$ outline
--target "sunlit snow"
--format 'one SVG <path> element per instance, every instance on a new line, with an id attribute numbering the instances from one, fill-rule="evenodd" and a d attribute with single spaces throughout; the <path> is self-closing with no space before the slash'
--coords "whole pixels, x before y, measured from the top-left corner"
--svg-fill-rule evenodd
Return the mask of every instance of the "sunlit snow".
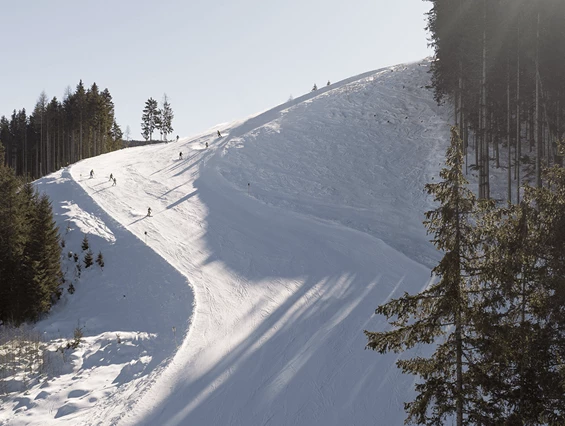
<path id="1" fill-rule="evenodd" d="M 85 160 L 38 181 L 36 186 L 50 196 L 67 250 L 80 250 L 80 242 L 87 233 L 94 253 L 103 252 L 106 267 L 83 270 L 74 295 L 66 294 L 50 316 L 35 326 L 51 341 L 69 339 L 77 325 L 84 329 L 84 341 L 69 359 L 60 359 L 50 379 L 32 385 L 26 393 L 11 393 L 2 401 L 0 424 L 177 425 L 401 425 L 405 417 L 402 404 L 414 396 L 414 377 L 402 375 L 395 365 L 397 354 L 380 355 L 365 349 L 364 329 L 377 330 L 385 326 L 385 319 L 374 316 L 374 308 L 392 297 L 424 288 L 430 281 L 430 270 L 438 256 L 422 226 L 423 214 L 433 203 L 422 187 L 438 174 L 447 144 L 449 109 L 437 106 L 429 86 L 429 61 L 370 72 L 320 89 L 241 122 L 224 124 L 199 135 L 175 142 L 128 149 Z M 118 179 L 115 187 L 109 180 L 110 173 Z"/>

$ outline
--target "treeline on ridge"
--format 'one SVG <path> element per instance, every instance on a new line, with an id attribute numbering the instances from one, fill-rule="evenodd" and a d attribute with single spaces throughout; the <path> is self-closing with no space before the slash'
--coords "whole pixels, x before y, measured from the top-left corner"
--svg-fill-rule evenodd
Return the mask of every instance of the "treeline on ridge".
<path id="1" fill-rule="evenodd" d="M 438 102 L 446 96 L 453 101 L 456 109 L 456 121 L 466 149 L 470 143 L 475 147 L 474 165 L 479 171 L 479 198 L 490 198 L 489 168 L 491 162 L 508 168 L 508 199 L 512 201 L 512 192 L 517 192 L 513 199 L 518 203 L 520 199 L 520 163 L 532 172 L 536 186 L 542 186 L 542 168 L 562 161 L 557 151 L 557 142 L 562 136 L 565 129 L 565 80 L 563 76 L 565 64 L 565 4 L 562 0 L 431 0 L 432 8 L 428 15 L 428 27 L 435 56 L 432 66 L 432 82 Z M 508 163 L 501 165 L 501 146 L 506 146 Z M 518 183 L 512 189 L 512 180 Z"/>
<path id="2" fill-rule="evenodd" d="M 95 82 L 86 90 L 81 80 L 73 93 L 69 88 L 61 102 L 55 97 L 49 101 L 45 92 L 41 93 L 32 113 L 28 115 L 25 108 L 18 111 L 14 110 L 9 119 L 4 116 L 0 117 L 0 139 L 6 150 L 5 163 L 14 169 L 15 173 L 31 179 L 35 179 L 50 173 L 62 167 L 88 157 L 96 156 L 122 147 L 122 132 L 115 119 L 112 97 L 108 89 L 100 90 Z"/>

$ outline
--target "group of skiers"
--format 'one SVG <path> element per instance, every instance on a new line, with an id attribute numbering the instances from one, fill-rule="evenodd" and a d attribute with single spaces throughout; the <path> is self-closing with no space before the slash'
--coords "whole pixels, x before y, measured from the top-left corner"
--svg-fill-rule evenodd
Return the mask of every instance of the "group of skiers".
<path id="1" fill-rule="evenodd" d="M 111 181 L 113 182 L 112 186 L 116 186 L 117 182 L 115 177 L 114 177 L 112 173 L 111 172 L 109 181 Z M 94 171 L 92 168 L 90 172 L 90 177 L 91 179 L 94 178 Z"/>
<path id="2" fill-rule="evenodd" d="M 108 180 L 112 182 L 112 186 L 116 186 L 117 185 L 117 181 L 115 176 L 111 173 Z M 148 207 L 147 217 L 151 217 L 151 213 L 152 211 L 150 207 Z M 94 178 L 94 171 L 92 168 L 90 172 L 90 177 L 91 179 Z M 179 157 L 180 155 L 180 159 L 182 159 L 182 152 L 180 152 Z"/>
<path id="3" fill-rule="evenodd" d="M 109 181 L 113 182 L 111 186 L 115 186 L 117 185 L 117 181 L 113 174 L 114 173 L 110 173 Z M 147 217 L 151 217 L 152 210 L 148 206 Z M 90 172 L 90 178 L 94 178 L 94 171 L 93 168 Z M 183 155 L 182 151 L 180 152 L 179 153 L 179 160 L 183 160 Z M 222 136 L 219 130 L 217 132 L 218 137 L 221 138 Z M 176 137 L 177 143 L 179 139 L 179 138 L 178 134 Z M 208 142 L 205 143 L 206 147 L 207 149 L 208 147 Z"/>

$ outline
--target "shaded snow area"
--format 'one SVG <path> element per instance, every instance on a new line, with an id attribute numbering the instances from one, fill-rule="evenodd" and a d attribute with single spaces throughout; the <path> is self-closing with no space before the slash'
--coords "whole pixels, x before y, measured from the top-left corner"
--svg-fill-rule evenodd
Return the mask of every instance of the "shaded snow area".
<path id="1" fill-rule="evenodd" d="M 424 289 L 430 282 L 430 268 L 438 258 L 422 225 L 423 213 L 433 206 L 422 187 L 438 174 L 448 141 L 448 110 L 436 106 L 429 85 L 429 61 L 371 72 L 328 86 L 241 122 L 218 126 L 223 138 L 217 136 L 216 129 L 173 143 L 127 149 L 86 160 L 38 181 L 38 188 L 50 195 L 68 250 L 79 250 L 83 235 L 88 234 L 94 254 L 102 250 L 106 266 L 83 269 L 73 295 L 66 294 L 50 316 L 36 326 L 51 342 L 70 337 L 78 324 L 85 331 L 83 341 L 76 350 L 61 355 L 59 371 L 31 386 L 26 393 L 12 393 L 2 401 L 0 424 L 175 425 L 401 425 L 405 417 L 402 404 L 414 396 L 414 377 L 402 375 L 395 365 L 397 354 L 381 355 L 365 349 L 364 329 L 379 330 L 386 326 L 383 318 L 374 316 L 374 309 L 389 298 Z M 115 186 L 108 180 L 111 173 L 118 179 Z M 73 259 L 64 261 L 72 270 Z"/>

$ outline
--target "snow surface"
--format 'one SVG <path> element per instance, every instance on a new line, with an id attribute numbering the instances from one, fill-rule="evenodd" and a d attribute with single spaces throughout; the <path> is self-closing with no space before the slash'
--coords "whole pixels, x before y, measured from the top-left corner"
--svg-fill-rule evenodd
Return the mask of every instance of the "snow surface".
<path id="1" fill-rule="evenodd" d="M 422 226 L 423 214 L 433 204 L 422 188 L 438 174 L 447 144 L 449 111 L 436 105 L 429 89 L 429 61 L 370 72 L 321 89 L 243 121 L 217 127 L 224 137 L 218 139 L 216 129 L 173 143 L 131 148 L 85 160 L 38 181 L 36 186 L 50 196 L 68 250 L 80 251 L 80 242 L 87 233 L 94 252 L 103 251 L 106 267 L 84 269 L 73 296 L 66 294 L 50 316 L 35 326 L 53 343 L 71 338 L 77 324 L 84 329 L 85 339 L 46 379 L 32 385 L 26 393 L 12 393 L 1 401 L 0 424 L 177 425 L 401 425 L 404 419 L 403 402 L 413 398 L 414 377 L 402 375 L 394 364 L 398 356 L 365 351 L 364 329 L 377 330 L 386 326 L 383 318 L 374 315 L 374 309 L 389 298 L 424 288 L 431 281 L 430 270 L 438 256 Z M 110 172 L 118 179 L 115 187 L 109 180 Z"/>

